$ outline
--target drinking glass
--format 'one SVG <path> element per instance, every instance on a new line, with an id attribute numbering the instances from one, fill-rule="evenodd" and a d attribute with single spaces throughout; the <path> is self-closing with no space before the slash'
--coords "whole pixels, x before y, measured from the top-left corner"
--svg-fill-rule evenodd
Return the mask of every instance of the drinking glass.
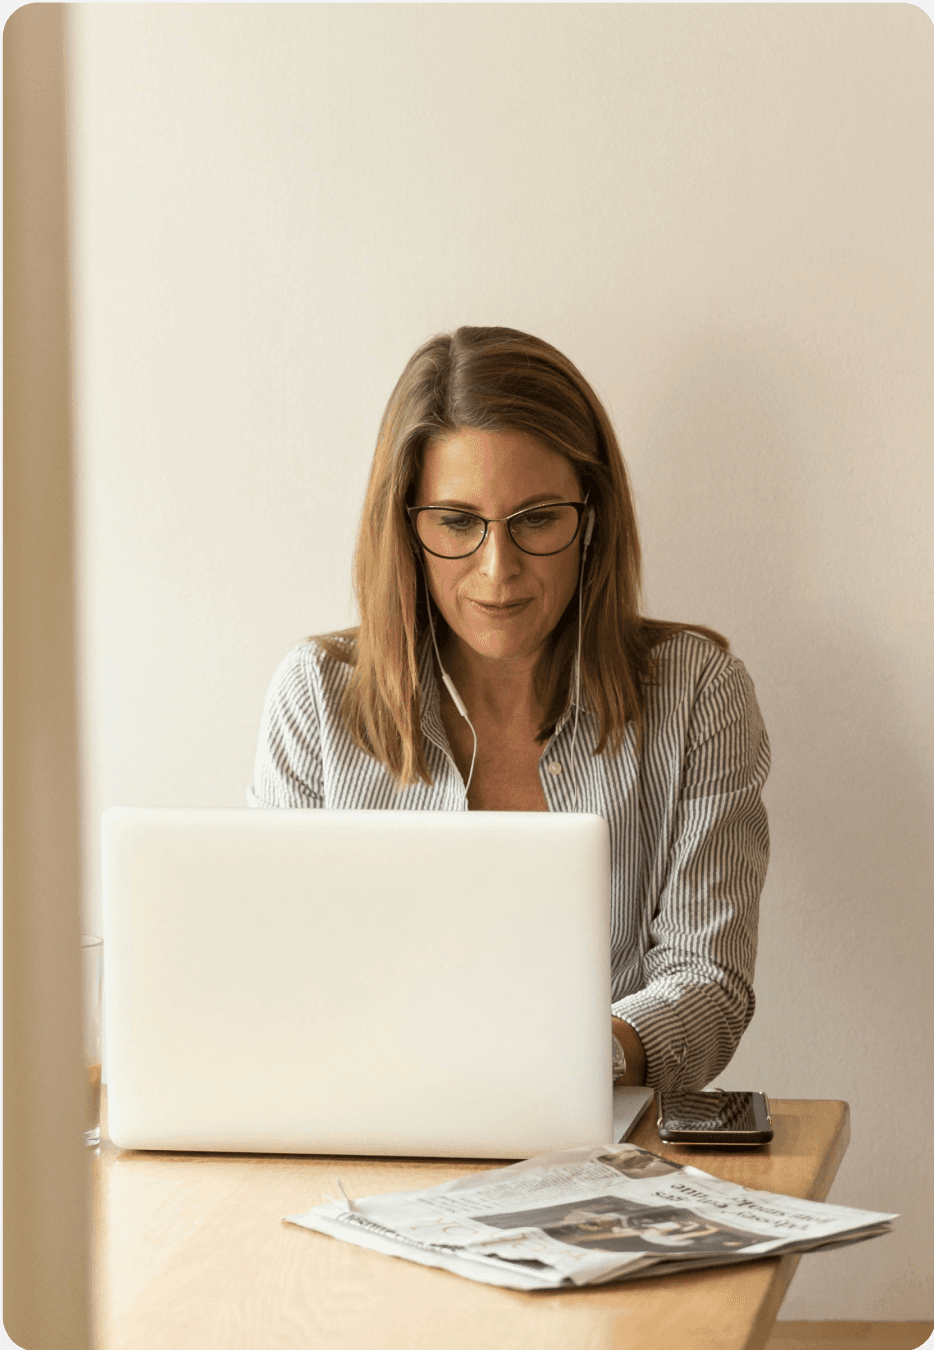
<path id="1" fill-rule="evenodd" d="M 87 1147 L 98 1147 L 100 1142 L 101 1054 L 101 1001 L 103 940 L 95 936 L 82 936 L 83 1035 L 87 1083 L 84 1129 L 84 1139 Z"/>

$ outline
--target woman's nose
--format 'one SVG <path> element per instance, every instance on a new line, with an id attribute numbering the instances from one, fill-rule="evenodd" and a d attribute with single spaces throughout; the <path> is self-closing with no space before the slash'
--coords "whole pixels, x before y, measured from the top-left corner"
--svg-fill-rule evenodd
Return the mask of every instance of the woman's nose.
<path id="1" fill-rule="evenodd" d="M 498 580 L 516 575 L 521 569 L 521 552 L 510 537 L 505 520 L 488 524 L 487 535 L 478 553 L 480 571 Z"/>

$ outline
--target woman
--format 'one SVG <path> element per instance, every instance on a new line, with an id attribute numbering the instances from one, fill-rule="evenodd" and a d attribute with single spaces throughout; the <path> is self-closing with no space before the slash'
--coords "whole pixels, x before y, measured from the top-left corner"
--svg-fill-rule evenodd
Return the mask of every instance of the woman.
<path id="1" fill-rule="evenodd" d="M 360 628 L 302 643 L 280 665 L 266 699 L 251 803 L 259 806 L 439 810 L 579 810 L 601 814 L 609 823 L 612 857 L 612 1009 L 615 1080 L 665 1090 L 703 1086 L 724 1069 L 751 1018 L 758 904 L 768 857 L 767 821 L 760 794 L 769 766 L 768 744 L 751 681 L 724 638 L 706 628 L 652 620 L 639 615 L 640 546 L 626 470 L 612 426 L 595 393 L 568 359 L 540 339 L 504 328 L 462 328 L 424 343 L 407 364 L 382 418 L 354 562 Z"/>

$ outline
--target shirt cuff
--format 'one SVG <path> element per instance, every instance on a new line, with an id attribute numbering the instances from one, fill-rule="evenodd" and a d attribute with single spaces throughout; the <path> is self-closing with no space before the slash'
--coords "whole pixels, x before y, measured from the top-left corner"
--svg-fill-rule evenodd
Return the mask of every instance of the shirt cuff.
<path id="1" fill-rule="evenodd" d="M 611 1004 L 612 1015 L 629 1024 L 640 1037 L 646 1056 L 646 1085 L 658 1092 L 671 1090 L 675 1086 L 680 1086 L 688 1051 L 688 1040 L 684 1023 L 675 1009 L 659 1001 L 657 997 L 641 991 Z"/>

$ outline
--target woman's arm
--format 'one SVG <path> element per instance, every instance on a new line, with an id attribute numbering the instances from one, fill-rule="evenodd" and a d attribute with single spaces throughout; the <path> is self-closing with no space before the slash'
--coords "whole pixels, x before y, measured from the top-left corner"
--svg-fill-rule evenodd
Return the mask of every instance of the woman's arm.
<path id="1" fill-rule="evenodd" d="M 769 768 L 769 746 L 751 682 L 741 663 L 735 660 L 698 692 L 691 710 L 677 809 L 669 849 L 666 881 L 650 925 L 651 945 L 643 961 L 644 988 L 612 1005 L 613 1016 L 629 1024 L 641 1042 L 646 1058 L 646 1082 L 657 1090 L 703 1087 L 725 1068 L 754 1012 L 752 984 L 756 950 L 759 898 L 764 881 L 769 850 L 767 820 L 760 793 Z"/>

